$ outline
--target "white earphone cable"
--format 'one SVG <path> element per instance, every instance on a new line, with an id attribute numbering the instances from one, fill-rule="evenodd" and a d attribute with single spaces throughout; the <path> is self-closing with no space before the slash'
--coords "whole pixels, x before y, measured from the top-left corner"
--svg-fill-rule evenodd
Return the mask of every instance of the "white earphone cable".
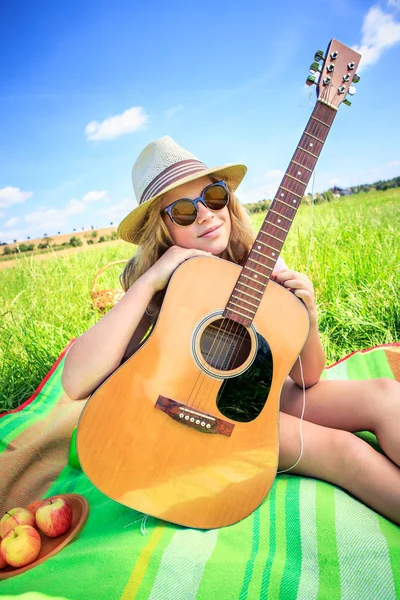
<path id="1" fill-rule="evenodd" d="M 300 419 L 300 452 L 299 456 L 297 460 L 290 468 L 278 471 L 277 470 L 277 474 L 282 473 L 289 471 L 295 467 L 299 462 L 302 456 L 303 452 L 303 441 L 302 426 L 302 422 L 305 410 L 306 399 L 305 388 L 301 358 L 299 354 L 298 358 L 299 362 L 302 381 L 303 393 L 303 406 L 302 413 Z"/>

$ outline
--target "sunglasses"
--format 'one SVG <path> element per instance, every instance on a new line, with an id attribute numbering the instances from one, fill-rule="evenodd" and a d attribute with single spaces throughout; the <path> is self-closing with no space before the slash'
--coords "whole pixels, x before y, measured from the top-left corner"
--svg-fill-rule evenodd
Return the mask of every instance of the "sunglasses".
<path id="1" fill-rule="evenodd" d="M 179 226 L 185 227 L 194 223 L 197 220 L 198 206 L 199 201 L 207 208 L 213 211 L 218 211 L 223 209 L 229 203 L 229 191 L 227 186 L 224 181 L 209 184 L 202 192 L 200 196 L 194 199 L 183 198 L 175 201 L 162 210 L 160 214 L 168 214 L 172 222 Z"/>

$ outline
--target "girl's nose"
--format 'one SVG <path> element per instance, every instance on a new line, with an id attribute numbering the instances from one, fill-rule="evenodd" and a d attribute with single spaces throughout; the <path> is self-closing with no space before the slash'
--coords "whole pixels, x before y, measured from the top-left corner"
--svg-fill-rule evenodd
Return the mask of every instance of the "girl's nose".
<path id="1" fill-rule="evenodd" d="M 211 209 L 207 208 L 203 203 L 199 202 L 198 202 L 197 206 L 198 210 L 197 217 L 197 221 L 200 223 L 211 218 L 213 218 L 214 214 L 211 210 Z"/>

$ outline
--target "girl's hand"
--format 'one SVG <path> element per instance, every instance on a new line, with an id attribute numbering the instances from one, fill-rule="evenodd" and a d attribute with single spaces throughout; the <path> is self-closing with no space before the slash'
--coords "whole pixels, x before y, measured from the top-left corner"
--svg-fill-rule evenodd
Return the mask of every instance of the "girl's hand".
<path id="1" fill-rule="evenodd" d="M 309 278 L 304 274 L 289 270 L 277 272 L 274 271 L 271 275 L 271 279 L 291 291 L 304 302 L 310 317 L 310 324 L 314 326 L 317 322 L 317 315 L 315 297 L 313 285 Z"/>
<path id="2" fill-rule="evenodd" d="M 155 293 L 165 288 L 173 272 L 181 263 L 190 258 L 197 256 L 212 256 L 212 253 L 201 250 L 184 248 L 174 245 L 167 250 L 158 260 L 142 277 L 146 279 L 153 288 L 154 292 Z"/>

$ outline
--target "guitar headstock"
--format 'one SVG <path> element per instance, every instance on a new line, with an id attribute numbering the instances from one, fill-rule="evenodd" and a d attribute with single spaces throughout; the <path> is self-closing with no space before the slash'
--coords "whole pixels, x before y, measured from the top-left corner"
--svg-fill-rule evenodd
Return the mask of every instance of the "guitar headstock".
<path id="1" fill-rule="evenodd" d="M 317 87 L 317 99 L 335 109 L 343 102 L 348 105 L 352 104 L 346 97 L 347 94 L 353 95 L 356 92 L 354 84 L 358 83 L 360 78 L 356 71 L 361 58 L 360 54 L 336 40 L 332 39 L 324 56 L 321 50 L 317 51 L 310 69 L 311 74 L 306 81 L 307 85 L 315 84 Z M 318 62 L 323 60 L 322 67 Z"/>

